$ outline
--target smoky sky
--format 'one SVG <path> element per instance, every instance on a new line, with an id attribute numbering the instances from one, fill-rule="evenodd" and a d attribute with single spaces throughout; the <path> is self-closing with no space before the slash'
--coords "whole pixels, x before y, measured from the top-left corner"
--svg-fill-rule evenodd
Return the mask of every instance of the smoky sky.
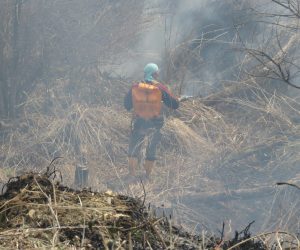
<path id="1" fill-rule="evenodd" d="M 247 1 L 178 1 L 160 0 L 145 7 L 150 9 L 153 8 L 156 12 L 155 19 L 147 31 L 143 33 L 136 49 L 137 54 L 142 56 L 127 64 L 126 70 L 131 74 L 135 74 L 139 77 L 142 77 L 142 70 L 144 65 L 149 62 L 155 62 L 160 66 L 163 74 L 166 69 L 165 56 L 165 50 L 169 48 L 173 50 L 181 44 L 189 40 L 196 40 L 188 44 L 190 50 L 199 47 L 197 58 L 189 60 L 188 71 L 185 90 L 186 94 L 191 94 L 196 95 L 200 88 L 203 96 L 210 93 L 214 88 L 218 88 L 222 81 L 234 80 L 236 76 L 239 54 L 233 50 L 233 45 L 237 39 L 237 27 L 239 27 L 239 35 L 248 40 L 249 30 L 255 26 L 252 14 L 249 10 L 251 6 Z M 176 71 L 176 64 L 173 69 Z"/>
<path id="2" fill-rule="evenodd" d="M 277 46 L 271 46 L 270 38 L 274 40 L 279 33 L 283 46 L 293 31 L 273 27 L 265 22 L 274 22 L 287 23 L 291 19 L 275 19 L 269 14 L 287 13 L 287 11 L 269 1 L 248 1 L 242 0 L 214 1 L 198 0 L 182 1 L 158 0 L 147 4 L 144 8 L 154 12 L 152 21 L 147 30 L 142 33 L 141 38 L 134 49 L 136 56 L 121 69 L 128 74 L 138 78 L 143 78 L 142 71 L 144 65 L 149 62 L 156 62 L 161 69 L 161 75 L 166 74 L 167 60 L 165 52 L 169 49 L 173 54 L 173 73 L 167 78 L 172 80 L 168 84 L 180 81 L 173 74 L 180 70 L 178 65 L 186 64 L 187 72 L 184 81 L 185 85 L 184 90 L 185 94 L 205 96 L 220 89 L 226 82 L 237 81 L 241 80 L 241 64 L 250 70 L 256 62 L 243 65 L 246 55 L 242 51 L 244 47 L 264 50 L 272 56 L 281 48 Z M 196 56 L 187 63 L 183 62 L 188 56 L 177 55 L 183 51 L 181 44 L 189 42 L 185 49 L 191 50 L 198 48 Z M 291 69 L 291 75 L 297 76 L 297 69 Z"/>

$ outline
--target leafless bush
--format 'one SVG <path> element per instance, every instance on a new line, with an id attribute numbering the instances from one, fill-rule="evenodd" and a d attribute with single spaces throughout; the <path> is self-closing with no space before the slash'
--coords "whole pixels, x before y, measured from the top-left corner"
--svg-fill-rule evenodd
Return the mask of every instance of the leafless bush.
<path id="1" fill-rule="evenodd" d="M 99 71 L 104 72 L 110 70 L 112 66 L 119 64 L 133 45 L 140 32 L 148 21 L 147 16 L 142 16 L 144 2 L 133 0 L 119 2 L 97 1 L 41 1 L 37 2 L 32 0 L 24 1 L 19 0 L 11 1 L 4 1 L 0 3 L 1 14 L 0 41 L 1 58 L 0 63 L 0 81 L 1 85 L 0 114 L 1 118 L 14 118 L 18 111 L 22 110 L 19 104 L 26 100 L 26 96 L 41 79 L 48 86 L 57 79 L 69 74 L 72 84 L 86 82 L 87 77 L 84 73 L 91 65 Z M 88 87 L 93 86 L 91 78 Z"/>

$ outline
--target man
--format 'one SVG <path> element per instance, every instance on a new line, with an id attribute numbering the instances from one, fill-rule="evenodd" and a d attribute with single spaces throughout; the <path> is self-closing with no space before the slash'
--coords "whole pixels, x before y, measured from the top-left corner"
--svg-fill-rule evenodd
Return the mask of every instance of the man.
<path id="1" fill-rule="evenodd" d="M 162 84 L 156 81 L 158 77 L 159 69 L 157 65 L 153 63 L 148 63 L 144 69 L 144 81 L 133 85 L 125 97 L 124 104 L 125 108 L 129 111 L 133 108 L 133 122 L 129 145 L 128 155 L 129 171 L 130 176 L 135 176 L 138 165 L 138 156 L 144 139 L 146 135 L 149 135 L 150 139 L 146 149 L 146 157 L 144 166 L 146 173 L 146 177 L 148 180 L 153 169 L 155 160 L 156 149 L 161 137 L 160 129 L 162 128 L 164 122 L 162 114 L 162 102 L 168 107 L 172 109 L 177 109 L 179 106 L 179 99 L 172 95 L 172 93 Z"/>

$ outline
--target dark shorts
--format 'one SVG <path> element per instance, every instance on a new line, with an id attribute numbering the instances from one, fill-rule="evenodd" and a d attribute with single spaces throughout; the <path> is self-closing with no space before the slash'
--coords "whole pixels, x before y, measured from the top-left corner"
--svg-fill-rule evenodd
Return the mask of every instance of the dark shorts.
<path id="1" fill-rule="evenodd" d="M 128 155 L 130 157 L 139 157 L 142 145 L 144 144 L 146 137 L 148 137 L 148 143 L 146 147 L 146 160 L 150 160 L 152 161 L 156 159 L 156 149 L 158 144 L 159 144 L 161 137 L 160 128 L 161 128 L 163 124 L 163 120 L 154 120 L 150 121 L 140 120 L 138 119 L 134 121 L 132 131 L 130 137 Z"/>

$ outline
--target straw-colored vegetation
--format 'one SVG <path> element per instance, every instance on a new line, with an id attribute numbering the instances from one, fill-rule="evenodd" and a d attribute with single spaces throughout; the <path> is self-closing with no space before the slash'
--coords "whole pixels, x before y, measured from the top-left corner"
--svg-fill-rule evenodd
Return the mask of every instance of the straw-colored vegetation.
<path id="1" fill-rule="evenodd" d="M 252 99 L 237 98 L 238 93 L 231 93 L 228 97 L 218 99 L 219 104 L 211 104 L 211 98 L 193 98 L 183 103 L 178 111 L 166 111 L 166 123 L 162 131 L 163 135 L 162 142 L 158 151 L 158 162 L 151 182 L 145 184 L 146 201 L 157 205 L 164 204 L 175 213 L 175 221 L 191 231 L 188 220 L 194 225 L 198 223 L 212 230 L 220 225 L 220 220 L 214 226 L 208 218 L 212 218 L 216 212 L 215 208 L 209 209 L 209 202 L 214 201 L 224 209 L 231 205 L 223 197 L 233 201 L 230 209 L 242 218 L 244 210 L 250 203 L 236 204 L 234 196 L 247 199 L 256 207 L 266 194 L 274 197 L 272 212 L 263 214 L 275 225 L 281 225 L 282 235 L 286 232 L 288 239 L 284 238 L 283 242 L 296 244 L 289 232 L 297 232 L 300 224 L 294 223 L 300 217 L 297 208 L 299 200 L 293 200 L 293 206 L 276 219 L 282 199 L 289 203 L 298 193 L 287 187 L 274 187 L 275 183 L 288 177 L 288 182 L 297 183 L 298 163 L 298 154 L 297 137 L 299 128 L 296 121 L 299 111 L 297 103 L 283 94 L 270 93 L 256 86 L 245 85 L 245 89 L 256 98 Z M 128 173 L 126 154 L 131 117 L 119 104 L 110 105 L 88 104 L 84 102 L 68 105 L 65 109 L 61 107 L 66 100 L 59 90 L 53 89 L 54 94 L 49 100 L 39 92 L 34 93 L 25 104 L 26 118 L 11 135 L 11 144 L 6 144 L 11 151 L 6 155 L 4 172 L 8 171 L 9 164 L 16 170 L 21 169 L 39 171 L 44 169 L 37 166 L 45 166 L 55 157 L 60 156 L 56 163 L 57 167 L 62 173 L 64 184 L 73 186 L 75 166 L 84 157 L 90 172 L 89 183 L 93 190 L 105 190 L 110 189 L 132 196 L 141 197 L 145 194 L 139 183 L 125 184 L 122 178 Z M 230 240 L 233 234 L 228 227 L 225 240 Z M 264 240 L 272 242 L 278 236 L 271 234 Z M 16 173 L 9 169 L 11 177 Z M 48 111 L 43 112 L 46 102 Z M 244 217 L 245 224 L 251 220 Z M 54 221 L 52 227 L 58 230 Z M 198 212 L 193 204 L 198 204 Z M 70 217 L 58 219 L 64 221 Z M 43 205 L 48 209 L 49 205 Z"/>
<path id="2" fill-rule="evenodd" d="M 5 193 L 0 198 L 0 249 L 30 249 L 34 248 L 71 249 L 81 248 L 86 249 L 220 249 L 220 245 L 226 249 L 233 249 L 238 246 L 243 246 L 239 249 L 252 249 L 261 250 L 266 249 L 265 241 L 273 235 L 283 246 L 290 244 L 300 247 L 299 242 L 295 236 L 286 232 L 278 232 L 266 233 L 253 238 L 249 232 L 250 225 L 242 231 L 236 234 L 233 240 L 223 240 L 223 232 L 221 238 L 215 238 L 206 234 L 199 236 L 192 235 L 173 225 L 172 220 L 165 217 L 157 218 L 151 215 L 150 211 L 145 208 L 145 197 L 135 199 L 108 191 L 104 193 L 99 193 L 86 190 L 80 192 L 60 185 L 51 178 L 60 174 L 54 167 L 49 165 L 45 174 L 29 173 L 11 179 L 5 186 Z"/>
<path id="3" fill-rule="evenodd" d="M 174 6 L 147 8 L 146 1 L 131 0 L 121 1 L 38 1 L 5 0 L 0 3 L 0 140 L 0 181 L 5 191 L 0 198 L 0 248 L 72 248 L 79 247 L 125 249 L 231 249 L 238 245 L 242 249 L 258 244 L 253 249 L 298 249 L 300 228 L 299 169 L 300 109 L 298 92 L 299 66 L 299 5 L 299 1 L 270 1 L 263 5 L 258 1 L 205 1 L 204 5 L 216 15 L 216 23 L 228 22 L 216 29 L 201 7 L 184 16 L 178 17 L 180 10 L 171 15 Z M 137 64 L 141 78 L 144 57 L 161 63 L 161 80 L 171 84 L 172 90 L 178 95 L 195 88 L 195 96 L 182 103 L 177 111 L 164 110 L 165 124 L 162 130 L 162 140 L 157 152 L 157 161 L 151 180 L 145 183 L 124 181 L 128 171 L 126 156 L 132 116 L 123 108 L 123 99 L 134 80 L 118 75 L 131 70 L 131 63 Z M 142 34 L 152 35 L 144 28 L 163 23 L 165 17 L 165 50 L 163 55 L 141 54 L 138 42 Z M 74 174 L 76 166 L 82 164 L 89 168 L 89 191 L 75 191 Z M 155 218 L 145 207 L 150 203 L 154 207 L 164 207 L 164 212 L 173 214 L 171 220 Z M 250 23 L 236 23 L 233 29 L 227 15 L 232 16 L 237 13 Z M 175 36 L 177 22 L 186 18 L 187 22 L 177 27 L 183 37 Z M 51 172 L 45 168 L 55 158 L 55 170 Z M 62 184 L 71 188 L 60 186 L 51 180 L 56 174 L 58 178 Z M 182 33 L 191 20 L 198 25 Z M 140 174 L 143 170 L 144 148 L 140 156 Z M 231 80 L 219 82 L 220 76 Z M 249 234 L 252 229 L 257 235 Z"/>

